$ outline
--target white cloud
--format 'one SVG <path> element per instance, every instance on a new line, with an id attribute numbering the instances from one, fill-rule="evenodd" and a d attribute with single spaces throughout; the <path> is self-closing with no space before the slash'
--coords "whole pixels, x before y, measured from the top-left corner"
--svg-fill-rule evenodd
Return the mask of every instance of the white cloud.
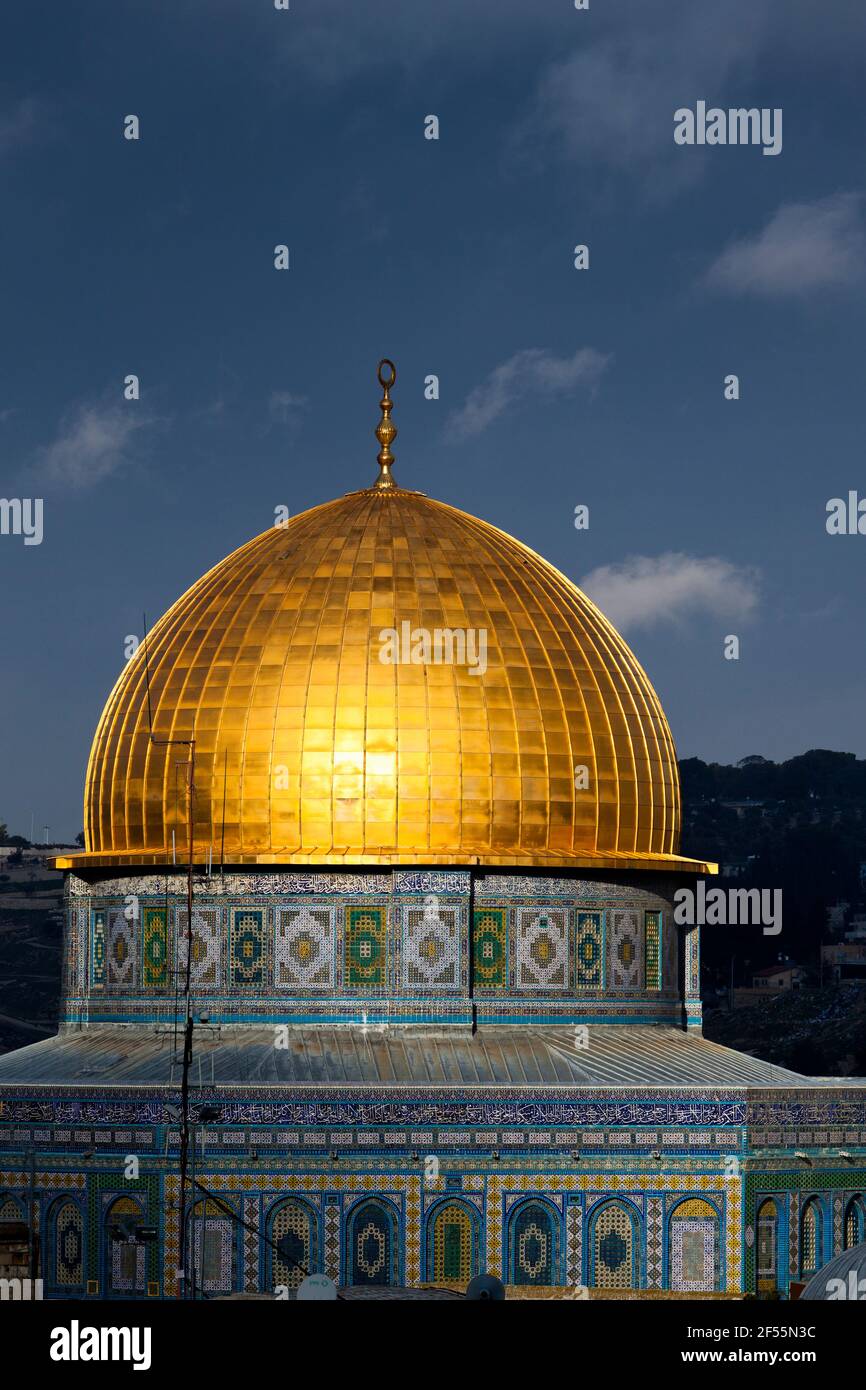
<path id="1" fill-rule="evenodd" d="M 792 203 L 781 206 L 763 229 L 753 235 L 734 242 L 722 252 L 705 273 L 703 283 L 709 288 L 725 292 L 769 296 L 799 295 L 856 284 L 862 279 L 866 241 L 861 211 L 862 197 L 855 193 L 840 193 L 811 203 Z"/>
<path id="2" fill-rule="evenodd" d="M 446 431 L 450 438 L 465 439 L 480 434 L 512 404 L 523 396 L 543 394 L 552 397 L 573 395 L 581 385 L 593 389 L 613 357 L 590 347 L 579 348 L 571 357 L 557 357 L 545 350 L 534 348 L 521 350 L 494 369 L 483 383 L 473 389 L 460 409 L 451 413 Z"/>
<path id="3" fill-rule="evenodd" d="M 78 489 L 89 488 L 118 470 L 130 457 L 130 442 L 137 431 L 152 424 L 152 418 L 143 414 L 138 403 L 124 405 L 82 404 L 62 421 L 56 438 L 40 451 L 36 461 L 36 471 L 45 481 Z"/>
<path id="4" fill-rule="evenodd" d="M 705 151 L 675 146 L 673 112 L 702 98 L 721 103 L 727 83 L 748 78 L 772 31 L 773 0 L 750 0 L 732 16 L 729 6 L 696 5 L 694 0 L 666 0 L 665 6 L 648 5 L 645 0 L 624 0 L 616 15 L 594 17 L 572 52 L 550 64 L 541 76 L 533 102 L 514 128 L 513 152 L 536 165 L 551 155 L 560 155 L 581 164 L 636 174 L 653 195 L 667 194 L 699 177 L 706 164 Z"/>
<path id="5" fill-rule="evenodd" d="M 755 570 L 738 566 L 718 557 L 698 557 L 668 551 L 658 557 L 634 556 L 619 564 L 598 567 L 583 577 L 578 583 L 619 631 L 680 623 L 689 618 L 706 615 L 728 622 L 747 619 L 753 615 L 758 603 L 759 576 Z"/>
<path id="6" fill-rule="evenodd" d="M 294 420 L 296 413 L 308 404 L 308 396 L 295 394 L 285 390 L 276 390 L 271 392 L 268 404 L 269 413 L 272 420 L 278 423 L 287 424 Z"/>
<path id="7" fill-rule="evenodd" d="M 0 115 L 0 157 L 10 154 L 36 138 L 40 132 L 40 116 L 45 117 L 45 113 L 34 98 L 23 99 L 10 111 Z"/>
<path id="8" fill-rule="evenodd" d="M 364 0 L 363 4 L 334 0 L 318 0 L 308 5 L 292 3 L 290 12 L 274 16 L 273 7 L 252 7 L 249 0 L 209 0 L 209 11 L 222 11 L 217 22 L 207 26 L 219 42 L 226 42 L 225 33 L 234 36 L 233 26 L 224 24 L 223 17 L 239 20 L 247 37 L 252 26 L 267 46 L 268 56 L 290 70 L 298 82 L 334 85 L 378 68 L 391 83 L 443 58 L 476 71 L 480 62 L 494 63 L 499 56 L 524 47 L 528 33 L 535 41 L 540 34 L 555 33 L 561 15 L 556 5 L 528 5 L 526 0 L 441 0 L 428 12 L 417 3 L 396 3 L 392 0 Z M 189 0 L 189 12 L 200 35 L 202 30 L 197 4 Z M 171 13 L 173 31 L 176 27 L 178 0 L 164 5 Z"/>

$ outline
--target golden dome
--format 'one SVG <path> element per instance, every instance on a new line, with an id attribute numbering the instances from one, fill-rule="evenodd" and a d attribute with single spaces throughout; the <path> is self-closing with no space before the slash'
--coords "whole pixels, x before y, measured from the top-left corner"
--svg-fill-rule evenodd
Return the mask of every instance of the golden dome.
<path id="1" fill-rule="evenodd" d="M 643 868 L 700 867 L 676 857 L 680 826 L 679 780 L 673 740 L 655 692 L 635 656 L 591 601 L 544 559 L 500 530 L 443 503 L 393 485 L 388 482 L 311 509 L 250 541 L 211 570 L 171 607 L 118 679 L 99 723 L 89 761 L 85 797 L 86 853 L 69 864 L 162 863 L 187 860 L 186 740 L 195 737 L 194 857 L 232 864 L 455 864 Z M 458 638 L 449 654 L 449 633 L 470 634 L 462 665 Z"/>
<path id="2" fill-rule="evenodd" d="M 499 529 L 394 483 L 390 389 L 397 374 L 388 359 L 380 363 L 379 477 L 373 487 L 321 505 L 255 538 L 210 571 L 172 606 L 121 674 L 103 712 L 90 754 L 85 791 L 85 854 L 56 860 L 59 867 L 181 863 L 190 861 L 188 771 L 194 766 L 192 857 L 199 864 L 424 864 L 714 870 L 677 855 L 680 827 L 679 777 L 673 741 L 655 692 L 636 658 L 593 603 L 544 559 Z"/>

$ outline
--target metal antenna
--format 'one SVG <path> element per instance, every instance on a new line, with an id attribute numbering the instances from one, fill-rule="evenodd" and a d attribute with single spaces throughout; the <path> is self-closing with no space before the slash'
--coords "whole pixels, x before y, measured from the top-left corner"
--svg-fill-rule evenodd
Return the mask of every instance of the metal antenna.
<path id="1" fill-rule="evenodd" d="M 143 612 L 149 742 L 154 746 L 166 747 L 177 744 L 189 747 L 188 806 L 188 844 L 186 962 L 184 988 L 185 1012 L 184 1044 L 181 1089 L 180 1184 L 179 1201 L 179 1268 L 184 1274 L 179 1296 L 186 1297 L 187 1225 L 185 1218 L 186 1192 L 188 1181 L 190 1130 L 189 1099 L 189 1074 L 192 1061 L 193 1037 L 193 1022 L 191 1002 L 191 978 L 193 923 L 194 805 L 195 779 L 195 735 L 185 738 L 156 739 L 153 731 L 146 616 Z M 193 1250 L 192 1297 L 195 1298 L 195 1252 Z M 168 917 L 166 917 L 166 936 L 168 933 Z"/>
<path id="2" fill-rule="evenodd" d="M 147 640 L 148 636 L 146 614 L 143 610 L 143 630 L 144 636 L 143 640 L 145 660 L 146 692 L 147 696 L 148 722 L 148 733 L 151 740 L 153 739 L 152 726 L 152 713 L 149 671 L 148 646 Z"/>

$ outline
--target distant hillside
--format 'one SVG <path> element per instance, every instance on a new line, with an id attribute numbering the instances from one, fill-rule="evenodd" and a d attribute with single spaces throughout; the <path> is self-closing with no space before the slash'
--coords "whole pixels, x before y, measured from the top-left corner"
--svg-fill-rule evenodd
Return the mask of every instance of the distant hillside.
<path id="1" fill-rule="evenodd" d="M 707 1021 L 705 1033 L 715 1041 L 807 1075 L 866 1077 L 866 988 L 849 985 L 786 993 L 760 1006 L 713 1014 Z"/>
<path id="2" fill-rule="evenodd" d="M 783 890 L 783 929 L 780 936 L 767 938 L 753 928 L 708 928 L 704 935 L 705 964 L 710 972 L 730 969 L 731 956 L 735 957 L 735 976 L 744 984 L 743 964 L 748 959 L 750 971 L 775 962 L 781 952 L 818 976 L 819 946 L 826 929 L 828 907 L 840 901 L 849 903 L 849 916 L 865 905 L 863 875 L 866 870 L 866 762 L 846 753 L 814 750 L 779 764 L 754 756 L 733 767 L 687 759 L 680 763 L 683 798 L 683 853 L 720 863 L 721 884 Z"/>
<path id="3" fill-rule="evenodd" d="M 720 863 L 720 886 L 782 890 L 782 932 L 777 936 L 765 936 L 759 927 L 705 927 L 702 938 L 705 1032 L 714 1039 L 808 1074 L 866 1074 L 866 988 L 821 989 L 820 947 L 838 938 L 853 916 L 866 913 L 866 761 L 847 753 L 813 750 L 779 764 L 753 754 L 735 766 L 708 764 L 694 758 L 680 762 L 683 799 L 683 853 Z M 781 954 L 807 970 L 805 991 L 729 1015 L 724 1011 L 729 984 L 748 985 L 755 970 L 777 962 Z M 837 927 L 830 929 L 827 910 L 840 904 Z"/>

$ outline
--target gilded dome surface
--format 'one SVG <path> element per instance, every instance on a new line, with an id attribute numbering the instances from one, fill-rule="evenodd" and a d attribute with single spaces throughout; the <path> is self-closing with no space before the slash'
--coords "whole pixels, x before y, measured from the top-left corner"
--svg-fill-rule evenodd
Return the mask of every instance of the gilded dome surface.
<path id="1" fill-rule="evenodd" d="M 86 853 L 69 864 L 164 863 L 187 858 L 186 746 L 174 740 L 195 739 L 194 855 L 197 862 L 335 864 L 466 864 L 657 868 L 697 865 L 677 857 L 680 823 L 679 779 L 672 737 L 655 692 L 633 653 L 591 601 L 544 559 L 500 530 L 439 501 L 389 484 L 350 494 L 273 527 L 221 561 L 171 607 L 120 675 L 98 725 L 88 766 L 85 799 Z M 469 635 L 462 661 L 459 633 Z"/>

